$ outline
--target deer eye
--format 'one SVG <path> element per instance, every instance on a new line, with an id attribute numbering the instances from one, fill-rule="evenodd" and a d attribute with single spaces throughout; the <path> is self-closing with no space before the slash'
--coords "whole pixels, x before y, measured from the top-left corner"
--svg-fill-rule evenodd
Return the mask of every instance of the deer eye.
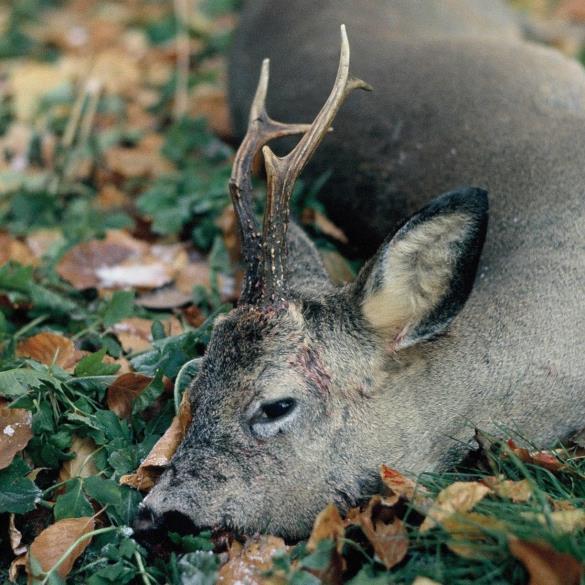
<path id="1" fill-rule="evenodd" d="M 261 412 L 261 416 L 259 422 L 263 420 L 272 421 L 282 418 L 292 412 L 296 405 L 296 401 L 290 397 L 272 402 L 263 403 L 260 408 Z"/>

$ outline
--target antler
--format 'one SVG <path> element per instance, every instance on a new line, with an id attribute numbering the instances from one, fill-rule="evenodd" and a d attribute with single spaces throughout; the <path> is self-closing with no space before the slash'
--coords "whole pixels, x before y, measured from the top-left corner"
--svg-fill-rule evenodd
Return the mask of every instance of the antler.
<path id="1" fill-rule="evenodd" d="M 240 303 L 253 303 L 261 292 L 259 267 L 262 260 L 262 246 L 253 208 L 253 195 L 251 177 L 251 170 L 254 159 L 260 149 L 267 143 L 274 138 L 308 132 L 312 127 L 307 124 L 285 124 L 273 120 L 268 116 L 265 105 L 269 76 L 269 59 L 264 59 L 256 92 L 250 111 L 247 133 L 236 154 L 229 183 L 229 189 L 239 227 L 243 257 L 247 268 Z"/>
<path id="2" fill-rule="evenodd" d="M 287 289 L 286 280 L 286 239 L 289 217 L 289 205 L 295 182 L 303 169 L 329 130 L 332 122 L 344 101 L 351 91 L 358 88 L 368 90 L 373 89 L 367 83 L 350 75 L 349 71 L 350 51 L 345 25 L 341 25 L 341 49 L 338 69 L 333 88 L 327 100 L 308 130 L 290 153 L 283 157 L 279 157 L 266 145 L 262 150 L 264 156 L 267 175 L 267 200 L 263 226 L 262 243 L 263 248 L 261 276 L 262 280 L 261 302 L 272 303 L 286 298 Z"/>

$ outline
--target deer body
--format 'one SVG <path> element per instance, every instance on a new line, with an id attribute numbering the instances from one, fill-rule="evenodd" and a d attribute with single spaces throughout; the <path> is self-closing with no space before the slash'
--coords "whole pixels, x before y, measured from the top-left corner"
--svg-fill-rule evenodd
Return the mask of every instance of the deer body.
<path id="1" fill-rule="evenodd" d="M 256 93 L 246 139 L 236 158 L 232 193 L 238 217 L 246 219 L 247 162 L 268 138 L 305 131 L 302 141 L 310 151 L 298 169 L 295 156 L 304 152 L 303 145 L 281 160 L 266 149 L 269 200 L 262 238 L 242 219 L 241 226 L 248 274 L 240 306 L 217 323 L 200 373 L 190 392 L 194 423 L 167 471 L 146 500 L 139 527 L 146 533 L 187 522 L 195 526 L 226 526 L 249 532 L 266 530 L 294 538 L 307 534 L 316 513 L 330 500 L 343 508 L 375 489 L 380 462 L 412 473 L 438 469 L 455 460 L 470 445 L 474 426 L 510 425 L 537 442 L 547 443 L 584 425 L 585 416 L 585 76 L 578 65 L 549 50 L 524 43 L 493 2 L 425 2 L 422 13 L 418 2 L 334 1 L 285 3 L 276 11 L 273 2 L 252 2 L 244 15 L 232 62 L 232 100 L 236 123 L 243 129 L 243 109 L 251 104 L 261 56 L 273 59 L 267 110 L 277 119 L 308 121 L 325 101 L 325 83 L 334 68 L 335 24 L 347 21 L 352 45 L 352 69 L 375 87 L 374 94 L 354 93 L 336 119 L 334 133 L 324 136 L 352 81 L 344 77 L 344 48 L 333 93 L 311 128 L 271 126 Z M 351 285 L 339 289 L 330 283 L 315 249 L 299 227 L 290 224 L 286 265 L 279 250 L 282 235 L 279 209 L 287 204 L 290 185 L 322 137 L 324 142 L 309 171 L 334 170 L 323 197 L 332 217 L 362 253 L 378 250 Z M 407 32 L 377 25 L 391 14 Z"/>

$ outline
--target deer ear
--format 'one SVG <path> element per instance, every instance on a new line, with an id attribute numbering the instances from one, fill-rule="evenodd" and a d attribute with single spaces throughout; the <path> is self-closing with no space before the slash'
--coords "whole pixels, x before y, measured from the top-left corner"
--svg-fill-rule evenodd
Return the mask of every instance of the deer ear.
<path id="1" fill-rule="evenodd" d="M 387 239 L 376 254 L 358 275 L 355 285 L 364 317 L 371 327 L 387 338 L 393 350 L 404 348 L 442 332 L 463 307 L 471 291 L 486 233 L 488 217 L 488 200 L 486 191 L 474 188 L 467 188 L 442 195 L 409 219 L 392 237 Z"/>

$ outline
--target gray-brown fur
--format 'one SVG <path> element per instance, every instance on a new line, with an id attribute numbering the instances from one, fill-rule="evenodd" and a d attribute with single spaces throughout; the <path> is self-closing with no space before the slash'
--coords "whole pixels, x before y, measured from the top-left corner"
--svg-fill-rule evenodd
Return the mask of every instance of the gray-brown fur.
<path id="1" fill-rule="evenodd" d="M 338 0 L 281 2 L 249 1 L 238 35 L 232 65 L 232 103 L 237 118 L 249 102 L 262 56 L 273 58 L 267 110 L 278 119 L 308 122 L 323 103 L 335 70 L 338 23 L 346 21 L 352 48 L 352 69 L 376 88 L 374 94 L 352 96 L 335 121 L 335 132 L 326 138 L 311 172 L 330 167 L 335 171 L 325 196 L 331 214 L 361 252 L 381 248 L 352 285 L 339 289 L 328 283 L 314 249 L 296 225 L 289 231 L 291 294 L 286 303 L 264 308 L 241 306 L 217 324 L 200 375 L 191 391 L 194 421 L 169 470 L 147 498 L 141 521 L 151 527 L 184 519 L 197 526 L 228 526 L 248 532 L 264 530 L 294 537 L 306 535 L 316 512 L 331 499 L 342 507 L 374 489 L 379 463 L 416 473 L 443 467 L 471 443 L 474 425 L 490 429 L 494 422 L 517 428 L 537 442 L 545 444 L 584 425 L 585 400 L 585 76 L 579 66 L 553 51 L 517 39 L 511 20 L 504 35 L 494 22 L 496 2 L 425 2 L 422 16 L 413 0 L 381 2 Z M 433 236 L 434 246 L 442 246 L 430 266 L 425 254 L 414 254 L 409 261 L 417 277 L 403 281 L 427 295 L 436 310 L 401 321 L 400 310 L 381 324 L 363 310 L 372 294 L 392 289 L 391 251 L 408 234 L 451 212 L 464 215 L 469 224 L 455 243 Z M 274 437 L 260 438 L 250 425 L 249 404 L 288 396 L 298 401 L 295 417 Z M 489 189 L 489 227 L 473 290 L 467 301 L 487 219 L 484 192 L 465 188 L 435 200 L 391 238 L 395 226 L 439 194 L 465 184 Z M 442 275 L 428 291 L 420 283 L 436 273 L 453 270 L 448 286 Z M 402 29 L 383 26 L 387 11 L 394 14 Z M 424 14 L 451 6 L 431 24 Z"/>

